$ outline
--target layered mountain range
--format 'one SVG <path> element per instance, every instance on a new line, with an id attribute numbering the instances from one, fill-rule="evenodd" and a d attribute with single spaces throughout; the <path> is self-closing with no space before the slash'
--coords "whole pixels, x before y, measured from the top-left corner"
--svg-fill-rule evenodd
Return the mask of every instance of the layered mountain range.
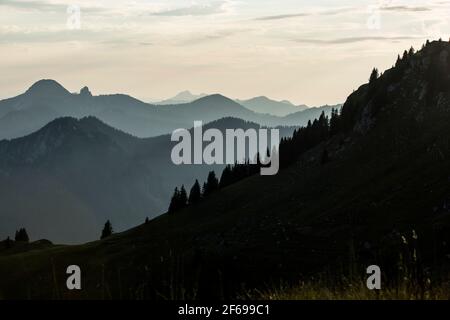
<path id="1" fill-rule="evenodd" d="M 145 138 L 169 133 L 178 128 L 190 128 L 196 120 L 201 120 L 205 123 L 217 120 L 226 117 L 233 117 L 267 126 L 303 126 L 310 120 L 319 116 L 322 111 L 329 115 L 333 107 L 329 106 L 308 109 L 302 112 L 300 108 L 296 113 L 281 117 L 270 115 L 264 101 L 260 103 L 262 113 L 258 113 L 246 108 L 233 100 L 218 94 L 205 96 L 191 102 L 179 104 L 155 105 L 145 103 L 128 95 L 118 94 L 94 96 L 86 86 L 77 93 L 71 93 L 54 80 L 40 80 L 31 86 L 25 93 L 12 98 L 0 101 L 0 140 L 20 137 L 34 132 L 53 120 L 60 117 L 71 117 L 80 118 L 88 116 L 94 116 L 108 125 L 138 137 Z M 277 105 L 271 107 L 276 113 Z M 256 106 L 254 101 L 251 106 Z M 298 109 L 292 108 L 293 112 Z"/>
<path id="2" fill-rule="evenodd" d="M 112 219 L 117 230 L 128 228 L 138 223 L 147 217 L 152 218 L 166 211 L 173 187 L 185 184 L 187 189 L 194 179 L 204 180 L 211 169 L 220 173 L 224 166 L 174 166 L 170 158 L 171 149 L 174 144 L 170 140 L 170 133 L 177 128 L 191 128 L 196 120 L 202 120 L 206 126 L 222 130 L 238 128 L 258 128 L 261 124 L 274 126 L 281 125 L 282 137 L 290 136 L 294 129 L 318 117 L 322 111 L 329 115 L 331 107 L 312 108 L 283 117 L 254 112 L 221 95 L 204 96 L 194 101 L 181 104 L 151 105 L 122 94 L 94 96 L 86 86 L 77 93 L 72 93 L 53 80 L 40 80 L 19 96 L 0 101 L 0 226 L 0 236 L 11 235 L 17 227 L 26 227 L 34 237 L 48 237 L 58 242 L 72 243 L 97 239 L 99 229 L 106 219 Z M 192 95 L 185 93 L 177 98 L 185 99 Z"/>
<path id="3" fill-rule="evenodd" d="M 128 228 L 142 221 L 147 217 L 151 218 L 163 213 L 167 209 L 170 197 L 175 186 L 185 184 L 188 189 L 196 178 L 203 182 L 208 172 L 215 169 L 219 174 L 224 166 L 190 165 L 175 166 L 171 159 L 171 150 L 175 144 L 169 135 L 143 139 L 132 136 L 109 126 L 94 117 L 77 118 L 65 117 L 54 120 L 36 132 L 21 138 L 0 141 L 0 235 L 5 236 L 12 233 L 19 226 L 25 226 L 36 237 L 51 237 L 54 241 L 68 243 L 88 241 L 98 238 L 98 231 L 107 219 L 113 220 L 117 230 Z M 245 130 L 251 128 L 259 129 L 260 125 L 234 118 L 224 118 L 205 125 L 204 129 L 215 128 L 222 130 L 240 128 Z M 285 127 L 280 129 L 282 137 L 290 136 L 295 128 Z"/>

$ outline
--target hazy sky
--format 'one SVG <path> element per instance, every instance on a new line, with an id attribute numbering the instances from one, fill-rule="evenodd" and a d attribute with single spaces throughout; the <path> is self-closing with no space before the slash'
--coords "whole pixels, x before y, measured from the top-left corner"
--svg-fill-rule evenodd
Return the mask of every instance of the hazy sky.
<path id="1" fill-rule="evenodd" d="M 190 90 L 195 93 L 220 93 L 235 98 L 247 98 L 261 95 L 312 105 L 343 102 L 347 95 L 368 79 L 372 67 L 389 68 L 395 61 L 396 55 L 412 45 L 419 48 L 425 39 L 450 38 L 450 1 L 344 0 L 197 0 L 139 1 L 99 0 L 95 1 L 79 0 L 0 0 L 0 98 L 6 98 L 21 93 L 35 81 L 44 78 L 55 79 L 71 91 L 77 91 L 86 84 L 94 94 L 113 93 L 126 93 L 145 100 L 170 97 L 183 90 Z M 76 6 L 80 8 L 81 16 L 79 28 L 77 23 Z M 75 5 L 74 10 L 68 10 L 69 5 Z"/>

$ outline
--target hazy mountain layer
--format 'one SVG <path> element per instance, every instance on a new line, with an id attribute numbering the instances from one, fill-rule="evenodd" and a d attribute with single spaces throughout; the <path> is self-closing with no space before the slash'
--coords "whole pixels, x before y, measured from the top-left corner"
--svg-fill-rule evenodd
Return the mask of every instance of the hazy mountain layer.
<path id="1" fill-rule="evenodd" d="M 97 239 L 102 225 L 108 218 L 119 231 L 142 222 L 147 216 L 151 218 L 163 213 L 167 209 L 174 187 L 183 184 L 189 189 L 196 178 L 203 182 L 209 170 L 215 170 L 219 175 L 223 166 L 190 165 L 174 166 L 170 157 L 173 143 L 168 135 L 145 139 L 137 138 L 110 127 L 93 117 L 78 119 L 72 118 L 61 118 L 53 121 L 35 133 L 18 139 L 0 141 L 0 238 L 12 235 L 17 228 L 26 227 L 34 239 L 46 236 L 57 242 L 73 243 Z M 213 127 L 223 131 L 228 128 L 258 128 L 259 125 L 232 118 L 226 118 L 207 125 L 205 129 Z M 285 136 L 292 134 L 293 128 L 283 128 L 281 134 Z"/>
<path id="2" fill-rule="evenodd" d="M 189 91 L 183 91 L 171 98 L 157 102 L 154 102 L 154 104 L 159 105 L 167 105 L 180 104 L 189 103 L 204 97 L 208 95 L 204 94 L 201 94 L 197 95 L 193 94 Z"/>
<path id="3" fill-rule="evenodd" d="M 289 125 L 301 126 L 316 117 L 316 113 L 297 114 L 292 117 L 276 117 L 271 115 L 258 113 L 249 110 L 232 100 L 218 94 L 204 97 L 189 103 L 159 106 L 144 103 L 127 95 L 113 95 L 93 96 L 86 87 L 81 90 L 79 94 L 72 94 L 55 81 L 51 80 L 40 80 L 23 94 L 13 98 L 0 101 L 0 139 L 9 139 L 23 136 L 31 133 L 41 128 L 54 119 L 67 116 L 78 118 L 89 116 L 94 116 L 113 127 L 138 137 L 150 137 L 169 133 L 178 128 L 191 128 L 195 120 L 201 120 L 206 123 L 226 117 L 234 117 L 268 126 Z M 327 113 L 331 113 L 331 107 L 324 108 Z"/>
<path id="4" fill-rule="evenodd" d="M 235 101 L 252 111 L 259 113 L 268 114 L 276 116 L 283 117 L 288 115 L 294 113 L 300 112 L 308 109 L 308 106 L 302 105 L 297 106 L 288 101 L 275 101 L 263 96 L 257 97 L 247 100 L 237 100 Z"/>

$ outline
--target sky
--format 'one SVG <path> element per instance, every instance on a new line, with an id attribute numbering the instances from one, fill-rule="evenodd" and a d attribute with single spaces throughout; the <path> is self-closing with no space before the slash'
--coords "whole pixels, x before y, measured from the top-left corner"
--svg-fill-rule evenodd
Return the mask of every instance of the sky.
<path id="1" fill-rule="evenodd" d="M 73 93 L 88 85 L 93 94 L 126 93 L 146 101 L 168 98 L 186 89 L 194 93 L 220 93 L 230 97 L 244 99 L 262 95 L 279 100 L 289 100 L 296 104 L 318 105 L 341 103 L 354 90 L 367 81 L 373 67 L 385 70 L 393 65 L 398 54 L 412 46 L 419 49 L 426 39 L 450 38 L 450 1 L 434 0 L 317 0 L 313 1 L 297 0 L 140 0 L 130 1 L 108 0 L 0 0 L 0 98 L 7 98 L 21 93 L 39 79 L 54 79 Z"/>

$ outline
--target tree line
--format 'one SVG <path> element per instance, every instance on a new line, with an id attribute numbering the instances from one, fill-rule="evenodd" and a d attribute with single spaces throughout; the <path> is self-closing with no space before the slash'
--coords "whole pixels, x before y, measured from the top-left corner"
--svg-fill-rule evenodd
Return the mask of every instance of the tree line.
<path id="1" fill-rule="evenodd" d="M 10 248 L 13 246 L 14 242 L 28 243 L 30 239 L 28 234 L 25 228 L 21 228 L 18 230 L 16 230 L 14 240 L 12 240 L 9 236 L 3 241 L 5 249 L 6 248 Z"/>
<path id="2" fill-rule="evenodd" d="M 188 194 L 184 185 L 175 188 L 168 209 L 168 213 L 172 214 L 182 209 L 196 204 L 216 191 L 227 187 L 244 179 L 259 173 L 262 166 L 259 153 L 254 164 L 247 160 L 245 163 L 237 163 L 233 165 L 227 165 L 223 170 L 219 180 L 213 170 L 209 173 L 206 181 L 201 188 L 198 179 L 196 179 Z M 317 145 L 340 131 L 340 115 L 338 109 L 333 109 L 330 118 L 323 111 L 318 119 L 308 122 L 307 126 L 295 130 L 292 137 L 281 139 L 279 148 L 280 164 L 280 168 L 284 168 L 288 166 L 298 158 L 301 154 Z M 329 158 L 327 151 L 325 149 L 321 159 L 323 163 L 327 162 Z M 267 153 L 269 156 L 269 149 Z"/>

